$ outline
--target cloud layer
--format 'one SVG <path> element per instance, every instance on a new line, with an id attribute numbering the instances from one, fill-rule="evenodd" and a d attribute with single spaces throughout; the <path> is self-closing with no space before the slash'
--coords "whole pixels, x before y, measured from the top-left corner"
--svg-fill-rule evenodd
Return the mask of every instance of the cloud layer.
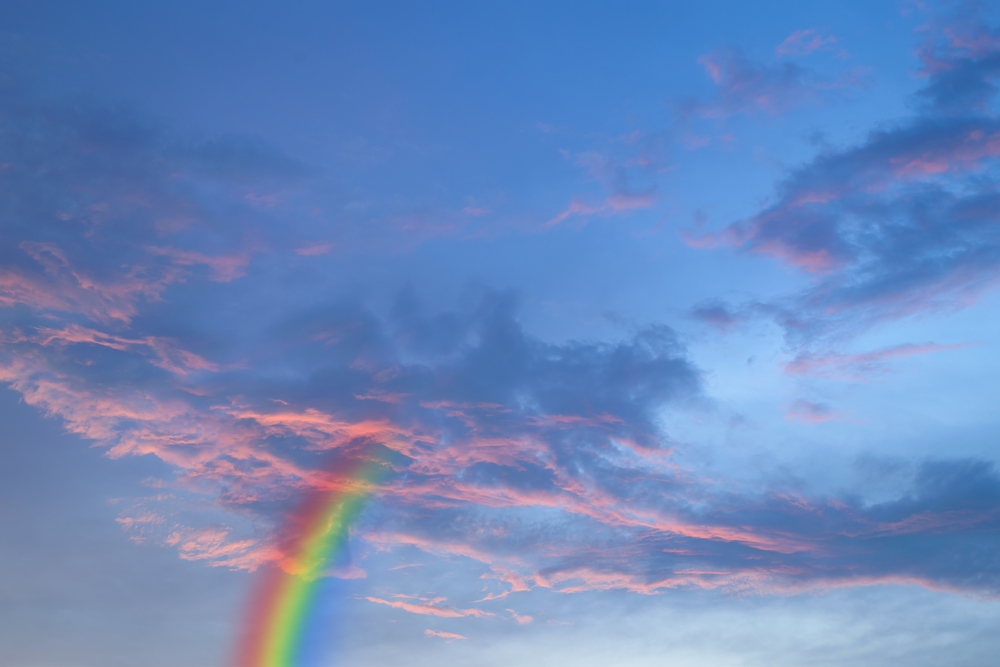
<path id="1" fill-rule="evenodd" d="M 337 474 L 341 462 L 377 453 L 391 473 L 354 539 L 372 549 L 411 551 L 473 563 L 490 584 L 481 602 L 540 587 L 567 592 L 618 589 L 648 594 L 681 587 L 770 594 L 889 582 L 988 596 L 1000 595 L 1000 573 L 994 555 L 1000 543 L 1000 474 L 986 461 L 935 460 L 919 465 L 901 496 L 875 505 L 848 494 L 814 498 L 775 487 L 735 493 L 724 483 L 678 465 L 663 417 L 704 398 L 704 378 L 673 329 L 660 323 L 637 327 L 619 341 L 545 342 L 521 326 L 517 293 L 471 285 L 452 309 L 426 309 L 413 289 L 402 288 L 389 308 L 317 289 L 305 261 L 326 261 L 342 247 L 393 247 L 411 224 L 424 236 L 441 230 L 430 223 L 311 225 L 315 171 L 256 141 L 233 138 L 187 143 L 124 113 L 81 103 L 24 102 L 6 95 L 0 129 L 0 199 L 4 215 L 0 261 L 0 378 L 33 405 L 116 456 L 152 455 L 171 465 L 177 476 L 147 482 L 165 492 L 126 510 L 119 522 L 139 539 L 157 538 L 188 559 L 247 571 L 284 560 L 281 530 L 301 498 L 352 483 Z M 1000 42 L 994 33 L 961 23 L 934 31 L 922 54 L 926 83 L 915 118 L 873 133 L 859 146 L 828 151 L 789 175 L 765 209 L 714 234 L 686 238 L 694 246 L 725 245 L 768 256 L 816 276 L 814 286 L 783 303 L 748 306 L 775 317 L 804 339 L 854 332 L 879 321 L 963 305 L 997 281 L 995 160 L 1000 152 L 1000 126 L 988 111 L 1000 65 Z M 759 68 L 732 52 L 717 52 L 703 60 L 719 87 L 719 109 L 732 114 L 750 104 L 773 113 L 837 86 L 788 63 Z M 630 190 L 620 164 L 591 155 L 578 159 L 611 194 L 595 205 L 574 200 L 552 225 L 574 216 L 613 215 L 652 205 L 656 192 Z M 791 374 L 875 376 L 886 359 L 940 349 L 929 342 L 859 356 L 805 350 L 785 368 Z M 450 618 L 492 615 L 474 607 L 372 595 L 367 601 L 417 614 Z M 802 399 L 789 406 L 788 418 L 813 423 L 837 418 L 836 410 Z M 833 43 L 817 34 L 796 33 L 780 47 L 792 55 Z M 741 316 L 714 302 L 698 313 L 721 328 L 733 327 Z M 533 618 L 508 609 L 513 621 L 527 625 Z M 462 640 L 461 635 L 427 630 L 428 636 Z M 465 217 L 486 217 L 486 209 L 469 209 Z"/>

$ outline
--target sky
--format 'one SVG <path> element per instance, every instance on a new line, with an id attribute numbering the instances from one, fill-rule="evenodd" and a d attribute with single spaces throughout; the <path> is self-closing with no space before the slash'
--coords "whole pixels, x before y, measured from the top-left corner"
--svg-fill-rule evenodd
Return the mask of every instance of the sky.
<path id="1" fill-rule="evenodd" d="M 993 665 L 1000 648 L 1000 478 L 995 380 L 1000 374 L 1000 16 L 989 3 L 833 2 L 70 2 L 9 0 L 0 6 L 0 621 L 0 663 L 14 667 L 242 667 L 253 614 L 268 614 L 267 577 L 293 577 L 311 506 L 359 500 L 316 580 L 298 665 L 657 665 L 713 667 Z"/>

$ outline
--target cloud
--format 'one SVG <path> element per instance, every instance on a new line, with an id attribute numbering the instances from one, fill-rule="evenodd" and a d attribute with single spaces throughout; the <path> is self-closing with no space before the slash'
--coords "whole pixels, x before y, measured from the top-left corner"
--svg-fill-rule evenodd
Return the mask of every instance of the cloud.
<path id="1" fill-rule="evenodd" d="M 115 322 L 128 323 L 137 311 L 137 304 L 140 300 L 157 301 L 167 286 L 178 278 L 177 272 L 165 271 L 150 277 L 142 266 L 135 266 L 111 280 L 97 278 L 85 269 L 75 266 L 68 260 L 65 252 L 54 243 L 23 241 L 18 245 L 24 255 L 35 261 L 35 267 L 23 267 L 11 264 L 0 269 L 0 306 L 28 305 L 39 310 L 67 313 L 74 312 L 104 324 Z M 41 274 L 31 269 L 36 267 L 43 269 Z"/>
<path id="2" fill-rule="evenodd" d="M 575 155 L 575 163 L 585 171 L 590 179 L 600 184 L 605 193 L 603 197 L 589 202 L 584 197 L 573 197 L 566 209 L 544 223 L 544 227 L 553 227 L 575 217 L 585 219 L 592 216 L 608 217 L 629 214 L 637 210 L 652 208 L 658 201 L 658 192 L 655 183 L 638 188 L 633 185 L 634 180 L 647 181 L 651 173 L 660 170 L 659 143 L 656 137 L 635 132 L 615 139 L 612 143 L 616 156 L 595 151 L 586 151 Z"/>
<path id="3" fill-rule="evenodd" d="M 811 161 L 793 170 L 778 186 L 774 197 L 760 212 L 711 233 L 682 233 L 682 240 L 696 248 L 728 247 L 773 258 L 791 269 L 811 274 L 816 278 L 808 289 L 781 302 L 747 308 L 776 317 L 798 344 L 835 332 L 862 331 L 873 324 L 922 312 L 960 309 L 973 302 L 1000 279 L 1000 243 L 995 222 L 1000 209 L 996 176 L 997 159 L 1000 155 L 1000 123 L 982 107 L 984 95 L 995 93 L 992 82 L 1000 72 L 1000 40 L 984 26 L 961 23 L 932 29 L 922 55 L 928 81 L 917 97 L 926 102 L 915 116 L 874 131 L 859 145 L 826 149 Z"/>
<path id="4" fill-rule="evenodd" d="M 719 330 L 724 332 L 729 330 L 746 318 L 739 313 L 735 312 L 724 303 L 716 300 L 702 303 L 691 310 L 690 316 L 696 320 L 703 322 L 712 326 Z"/>
<path id="5" fill-rule="evenodd" d="M 521 625 L 528 624 L 532 623 L 534 619 L 531 616 L 518 614 L 518 613 L 511 609 L 505 609 L 511 614 L 511 618 Z"/>
<path id="6" fill-rule="evenodd" d="M 577 216 L 583 217 L 590 216 L 608 216 L 617 215 L 636 210 L 651 208 L 657 200 L 657 194 L 653 191 L 639 193 L 629 192 L 617 192 L 596 204 L 588 204 L 579 199 L 574 198 L 565 210 L 545 223 L 546 228 L 555 226 L 572 217 Z"/>
<path id="7" fill-rule="evenodd" d="M 311 243 L 299 248 L 294 249 L 297 255 L 309 257 L 327 254 L 336 246 L 331 243 L 318 243 Z"/>
<path id="8" fill-rule="evenodd" d="M 2 304 L 27 299 L 61 310 L 87 308 L 89 316 L 104 322 L 130 320 L 147 304 L 194 277 L 222 283 L 244 279 L 251 264 L 274 254 L 320 255 L 340 247 L 384 253 L 412 247 L 442 234 L 498 234 L 509 230 L 509 223 L 484 214 L 487 208 L 431 203 L 419 198 L 377 201 L 367 193 L 334 187 L 327 172 L 295 159 L 258 138 L 241 136 L 194 138 L 177 133 L 133 111 L 88 100 L 51 99 L 40 95 L 37 82 L 23 83 L 16 73 L 7 72 L 0 84 L 0 151 L 4 156 L 0 172 L 0 195 L 9 213 L 0 250 Z"/>
<path id="9" fill-rule="evenodd" d="M 785 365 L 784 371 L 791 375 L 801 375 L 860 382 L 866 382 L 889 372 L 886 362 L 892 359 L 966 347 L 962 344 L 942 345 L 929 342 L 922 344 L 905 344 L 871 352 L 858 354 L 839 354 L 833 353 L 817 354 L 805 352 L 801 353 L 792 361 Z"/>
<path id="10" fill-rule="evenodd" d="M 467 639 L 467 637 L 460 635 L 441 631 L 437 631 L 426 629 L 424 632 L 425 635 L 429 637 L 437 637 L 446 639 L 450 641 L 457 639 Z"/>
<path id="11" fill-rule="evenodd" d="M 185 560 L 209 560 L 216 564 L 222 564 L 231 566 L 240 564 L 242 556 L 254 545 L 254 540 L 229 541 L 229 529 L 222 527 L 215 526 L 197 530 L 174 531 L 165 540 L 167 544 L 177 546 L 181 558 Z"/>
<path id="12" fill-rule="evenodd" d="M 62 329 L 52 329 L 38 326 L 33 340 L 40 345 L 47 346 L 57 344 L 63 346 L 81 344 L 97 345 L 120 351 L 141 350 L 140 354 L 152 356 L 151 364 L 175 374 L 183 376 L 202 371 L 217 372 L 222 369 L 219 365 L 208 361 L 197 355 L 177 347 L 175 342 L 168 339 L 151 336 L 135 340 L 108 334 L 74 324 Z"/>
<path id="13" fill-rule="evenodd" d="M 337 359 L 357 359 L 350 339 L 328 346 L 307 339 L 313 379 L 282 389 L 238 371 L 229 381 L 243 393 L 239 401 L 218 403 L 161 389 L 139 392 L 129 386 L 143 376 L 119 372 L 113 385 L 99 390 L 82 365 L 72 378 L 49 370 L 61 348 L 27 335 L 18 358 L 4 358 L 2 379 L 21 391 L 26 401 L 64 419 L 68 428 L 110 447 L 113 453 L 152 453 L 178 468 L 177 492 L 211 494 L 224 507 L 256 517 L 262 529 L 287 513 L 291 496 L 344 484 L 314 452 L 327 451 L 337 460 L 358 455 L 366 441 L 384 449 L 395 473 L 378 493 L 379 512 L 360 527 L 359 538 L 386 549 L 406 547 L 478 563 L 508 591 L 547 587 L 566 592 L 618 588 L 646 594 L 683 586 L 764 592 L 883 582 L 913 582 L 932 587 L 995 595 L 998 583 L 967 550 L 970 539 L 991 550 L 1000 514 L 1000 479 L 992 468 L 976 461 L 926 463 L 911 487 L 899 500 L 870 507 L 848 498 L 809 498 L 770 491 L 737 497 L 677 469 L 655 423 L 657 410 L 697 393 L 698 378 L 669 330 L 653 328 L 619 344 L 543 344 L 519 330 L 510 295 L 485 292 L 470 307 L 435 325 L 414 307 L 400 305 L 377 339 L 405 346 L 407 364 L 384 349 L 362 367 L 341 366 Z M 177 547 L 182 558 L 247 569 L 283 558 L 280 542 L 244 535 L 224 524 L 194 530 L 166 521 L 164 541 Z M 480 616 L 492 612 L 442 605 L 443 600 L 402 601 L 372 597 L 370 601 L 418 614 L 452 617 Z M 371 386 L 410 396 L 398 402 L 359 400 L 353 397 Z M 124 343 L 118 354 L 141 355 L 141 349 Z M 317 372 L 314 362 L 326 353 L 327 365 Z M 359 316 L 347 308 L 340 317 Z"/>
<path id="14" fill-rule="evenodd" d="M 773 115 L 784 113 L 805 104 L 824 105 L 840 100 L 848 89 L 867 87 L 866 71 L 858 68 L 830 77 L 792 62 L 756 63 L 734 48 L 723 48 L 712 51 L 698 59 L 716 86 L 715 99 L 706 103 L 692 103 L 689 108 L 702 117 L 717 118 L 750 111 L 758 111 Z M 778 48 L 793 48 L 784 44 Z"/>
<path id="15" fill-rule="evenodd" d="M 380 598 L 366 597 L 367 600 L 416 614 L 453 618 L 470 617 L 482 617 L 493 616 L 494 614 L 477 609 L 458 609 L 448 606 L 442 606 L 438 603 L 444 602 L 444 598 L 436 598 L 430 601 L 421 603 L 410 603 L 399 601 L 388 601 Z"/>
<path id="16" fill-rule="evenodd" d="M 289 255 L 322 237 L 308 224 L 284 225 L 280 216 L 312 173 L 253 142 L 189 145 L 125 116 L 87 108 L 33 107 L 5 117 L 38 124 L 30 133 L 3 121 L 0 137 L 13 165 L 0 181 L 0 200 L 11 216 L 0 251 L 0 379 L 30 404 L 113 456 L 157 456 L 172 472 L 154 484 L 172 492 L 152 508 L 137 504 L 119 523 L 143 537 L 171 545 L 183 559 L 245 570 L 286 562 L 289 540 L 279 527 L 291 523 L 299 502 L 359 485 L 343 473 L 346 463 L 376 459 L 386 475 L 350 539 L 383 550 L 418 551 L 471 564 L 494 587 L 482 602 L 541 587 L 562 591 L 618 589 L 650 594 L 681 586 L 767 593 L 898 581 L 989 596 L 1000 592 L 996 558 L 1000 479 L 990 465 L 976 461 L 926 461 L 900 497 L 874 506 L 852 496 L 806 497 L 775 487 L 736 493 L 679 465 L 663 417 L 702 397 L 703 379 L 674 330 L 660 323 L 637 328 L 615 341 L 544 342 L 521 325 L 518 293 L 470 285 L 451 310 L 428 312 L 411 289 L 403 289 L 386 313 L 284 273 Z M 990 193 L 981 191 L 946 228 L 929 219 L 938 254 L 893 217 L 876 231 L 825 221 L 844 197 L 882 197 L 942 175 L 981 173 L 993 156 L 986 118 L 941 121 L 953 145 L 942 170 L 939 153 L 896 151 L 891 129 L 871 147 L 824 156 L 792 177 L 775 209 L 721 233 L 720 240 L 813 269 L 822 283 L 799 300 L 812 316 L 880 299 L 903 291 L 875 285 L 907 278 L 885 267 L 917 260 L 947 269 L 968 244 L 965 265 L 993 267 L 985 217 Z M 588 160 L 584 166 L 605 190 L 597 210 L 632 211 L 652 201 L 620 179 L 625 161 Z M 407 601 L 371 596 L 371 603 L 438 617 L 482 617 L 494 612 L 449 606 L 439 599 Z M 801 357 L 801 369 L 874 368 L 899 350 L 871 358 Z M 954 272 L 929 283 L 943 294 L 964 290 Z M 701 309 L 703 319 L 726 324 L 733 318 L 718 303 Z M 247 202 L 250 193 L 283 193 L 272 209 Z M 869 153 L 883 156 L 862 180 L 844 170 L 869 161 Z M 911 204 L 914 217 L 936 211 L 925 199 Z M 631 134 L 620 143 L 635 147 L 645 140 Z M 815 216 L 781 217 L 786 208 Z M 4 96 L 3 105 L 23 104 L 18 96 Z M 948 134 L 961 121 L 965 134 Z"/>
<path id="17" fill-rule="evenodd" d="M 827 404 L 816 403 L 803 399 L 797 399 L 787 407 L 784 419 L 805 424 L 817 424 L 832 420 L 839 420 L 841 416 L 839 411 L 832 409 Z"/>
<path id="18" fill-rule="evenodd" d="M 775 50 L 777 56 L 804 56 L 820 50 L 830 49 L 837 43 L 837 39 L 831 35 L 825 35 L 814 29 L 794 30 Z"/>
<path id="19" fill-rule="evenodd" d="M 925 38 L 917 53 L 921 62 L 920 75 L 927 78 L 927 84 L 918 94 L 928 113 L 936 115 L 963 115 L 971 111 L 989 113 L 988 105 L 998 92 L 994 83 L 1000 73 L 1000 34 L 989 26 L 977 3 L 965 3 L 955 7 L 951 16 L 935 16 L 924 29 Z"/>
<path id="20" fill-rule="evenodd" d="M 210 269 L 210 279 L 219 282 L 229 282 L 246 274 L 246 268 L 249 263 L 249 253 L 243 253 L 226 256 L 208 256 L 200 252 L 186 251 L 174 248 L 150 246 L 148 250 L 152 255 L 170 258 L 174 264 L 184 266 L 203 265 Z"/>
<path id="21" fill-rule="evenodd" d="M 445 319 L 446 328 L 418 316 L 409 293 L 401 295 L 392 320 L 367 333 L 355 324 L 369 316 L 352 308 L 340 311 L 339 322 L 328 313 L 295 323 L 310 365 L 325 357 L 332 374 L 315 376 L 311 399 L 277 391 L 241 369 L 227 370 L 196 355 L 185 357 L 158 338 L 134 334 L 126 336 L 73 325 L 61 329 L 26 325 L 11 335 L 0 378 L 21 392 L 27 401 L 62 419 L 70 430 L 102 443 L 112 455 L 153 454 L 179 469 L 178 488 L 216 494 L 231 509 L 254 507 L 264 521 L 280 516 L 289 495 L 340 484 L 310 452 L 332 452 L 336 457 L 353 456 L 359 443 L 377 443 L 402 457 L 397 464 L 410 480 L 384 489 L 386 497 L 405 505 L 505 507 L 578 505 L 589 514 L 605 512 L 571 488 L 560 488 L 558 465 L 537 458 L 546 438 L 569 439 L 589 432 L 600 433 L 601 441 L 614 437 L 617 449 L 655 460 L 665 455 L 653 422 L 657 406 L 698 392 L 698 373 L 684 360 L 672 331 L 660 326 L 640 331 L 632 341 L 611 345 L 589 344 L 546 345 L 524 334 L 514 319 L 514 296 L 484 291 L 470 309 Z M 221 529 L 188 539 L 176 531 L 165 538 L 186 556 L 224 565 L 250 567 L 283 557 L 272 542 L 249 542 Z M 217 391 L 177 391 L 168 383 L 149 383 L 158 371 L 190 376 L 189 368 L 214 374 Z M 310 327 L 332 327 L 368 337 L 331 339 L 307 334 Z M 78 359 L 100 353 L 100 366 L 67 366 L 60 361 L 70 351 Z M 372 345 L 367 363 L 359 364 L 358 344 Z M 161 359 L 181 358 L 187 366 L 167 367 Z M 369 401 L 371 396 L 394 396 L 393 401 Z M 350 364 L 336 373 L 341 360 Z M 412 361 L 402 364 L 401 352 Z"/>
<path id="22" fill-rule="evenodd" d="M 484 208 L 468 206 L 462 209 L 461 209 L 460 213 L 476 217 L 492 213 L 492 210 Z"/>
<path id="23" fill-rule="evenodd" d="M 252 569 L 285 561 L 288 542 L 280 531 L 301 499 L 357 484 L 338 473 L 344 463 L 377 453 L 388 476 L 375 495 L 377 509 L 361 521 L 353 539 L 382 550 L 417 549 L 433 557 L 467 560 L 495 583 L 483 602 L 541 586 L 565 592 L 619 588 L 647 595 L 677 587 L 769 592 L 888 582 L 909 582 L 950 590 L 996 596 L 1000 574 L 982 566 L 980 552 L 993 549 L 1000 512 L 1000 477 L 982 462 L 927 462 L 899 499 L 873 506 L 851 497 L 804 497 L 772 488 L 737 495 L 675 464 L 672 442 L 661 426 L 662 414 L 701 396 L 701 373 L 688 359 L 674 331 L 663 325 L 646 326 L 620 341 L 547 343 L 527 333 L 517 319 L 518 295 L 470 285 L 458 309 L 428 314 L 412 289 L 403 289 L 387 315 L 380 318 L 356 301 L 336 301 L 284 315 L 284 321 L 245 331 L 240 346 L 251 362 L 235 365 L 229 348 L 211 346 L 212 328 L 161 336 L 152 315 L 107 320 L 85 302 L 52 302 L 22 294 L 17 307 L 4 308 L 0 380 L 20 393 L 26 401 L 117 456 L 152 454 L 172 467 L 176 477 L 162 481 L 174 498 L 155 501 L 156 521 L 138 522 L 155 509 L 139 504 L 124 517 L 137 536 L 174 546 L 182 558 L 230 568 Z M 444 605 L 442 600 L 401 601 L 372 595 L 371 601 L 413 613 L 443 617 L 480 617 L 493 611 Z M 866 369 L 914 350 L 894 349 L 865 358 L 800 358 L 802 372 L 845 367 Z M 256 271 L 251 264 L 244 279 L 220 283 L 210 274 L 189 274 L 182 285 L 199 294 L 208 284 L 235 294 Z M 816 420 L 826 407 L 803 403 L 795 413 Z M 212 514 L 196 520 L 198 498 L 211 500 Z M 214 312 L 214 299 L 188 301 L 188 307 Z M 142 308 L 167 308 L 169 293 Z"/>

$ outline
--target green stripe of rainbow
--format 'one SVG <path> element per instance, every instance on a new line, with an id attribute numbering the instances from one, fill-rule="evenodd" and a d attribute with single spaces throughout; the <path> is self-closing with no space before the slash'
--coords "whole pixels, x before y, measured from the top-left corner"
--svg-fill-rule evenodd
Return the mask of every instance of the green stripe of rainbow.
<path id="1" fill-rule="evenodd" d="M 382 477 L 384 469 L 378 462 L 367 460 L 354 463 L 339 471 L 337 476 L 343 480 L 343 488 L 320 495 L 307 504 L 293 523 L 300 526 L 291 551 L 293 556 L 282 563 L 282 567 L 267 575 L 250 616 L 237 659 L 237 667 L 296 667 L 300 664 L 310 616 L 315 612 L 321 579 L 346 546 L 349 528 Z"/>

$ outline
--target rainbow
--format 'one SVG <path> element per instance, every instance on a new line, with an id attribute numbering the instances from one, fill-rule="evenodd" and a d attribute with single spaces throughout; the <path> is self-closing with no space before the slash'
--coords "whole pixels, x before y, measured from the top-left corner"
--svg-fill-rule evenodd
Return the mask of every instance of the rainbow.
<path id="1" fill-rule="evenodd" d="M 369 459 L 348 463 L 334 473 L 341 482 L 336 490 L 316 494 L 307 500 L 298 514 L 292 518 L 285 553 L 289 555 L 282 560 L 280 566 L 265 574 L 255 602 L 250 609 L 250 614 L 237 655 L 236 667 L 297 667 L 303 664 L 311 619 L 316 612 L 322 597 L 321 581 L 338 558 L 346 553 L 349 529 L 385 472 L 381 463 Z"/>

